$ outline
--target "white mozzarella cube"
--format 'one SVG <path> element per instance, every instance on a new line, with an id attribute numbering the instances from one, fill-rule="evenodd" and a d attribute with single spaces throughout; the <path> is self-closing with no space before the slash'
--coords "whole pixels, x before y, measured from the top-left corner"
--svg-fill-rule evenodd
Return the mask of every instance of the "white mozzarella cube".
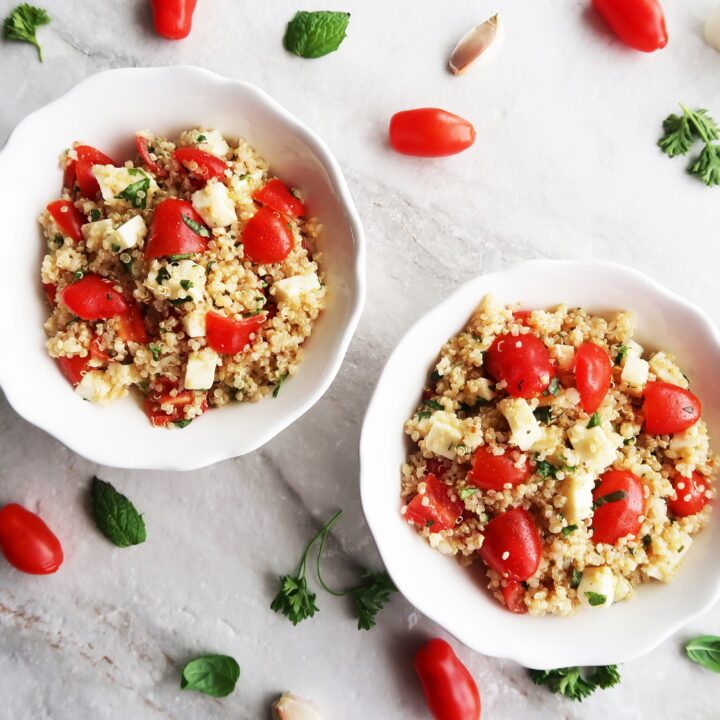
<path id="1" fill-rule="evenodd" d="M 271 293 L 278 301 L 282 302 L 297 303 L 304 296 L 312 292 L 319 290 L 321 288 L 318 276 L 314 273 L 309 274 L 293 276 L 276 281 L 272 286 Z"/>
<path id="2" fill-rule="evenodd" d="M 506 398 L 498 403 L 498 408 L 507 420 L 511 430 L 510 443 L 525 451 L 529 450 L 543 435 L 542 430 L 529 405 L 524 398 Z"/>
<path id="3" fill-rule="evenodd" d="M 462 438 L 461 423 L 455 415 L 442 411 L 437 411 L 430 420 L 431 424 L 430 429 L 425 438 L 425 448 L 432 453 L 452 460 L 456 455 L 456 448 L 461 442 Z"/>
<path id="4" fill-rule="evenodd" d="M 649 363 L 634 353 L 628 354 L 625 358 L 621 375 L 621 381 L 625 383 L 632 388 L 639 389 L 643 388 L 648 381 Z"/>
<path id="5" fill-rule="evenodd" d="M 138 246 L 144 239 L 148 231 L 144 220 L 141 215 L 136 215 L 129 220 L 118 227 L 110 237 L 111 246 L 119 247 L 119 251 L 126 250 Z"/>
<path id="6" fill-rule="evenodd" d="M 225 159 L 230 151 L 230 147 L 218 130 L 212 130 L 210 131 L 203 131 L 198 137 L 197 147 L 204 151 Z"/>
<path id="7" fill-rule="evenodd" d="M 93 165 L 92 172 L 98 182 L 103 199 L 107 204 L 128 203 L 128 199 L 117 197 L 131 185 L 147 180 L 149 185 L 145 191 L 146 203 L 158 188 L 156 183 L 152 177 L 138 168 L 117 167 L 110 165 Z"/>
<path id="8" fill-rule="evenodd" d="M 591 516 L 593 512 L 593 492 L 595 481 L 595 475 L 586 471 L 579 469 L 564 479 L 559 490 L 566 498 L 563 514 L 569 524 L 577 524 Z"/>
<path id="9" fill-rule="evenodd" d="M 668 538 L 664 535 L 652 537 L 651 549 L 654 556 L 652 565 L 644 569 L 645 574 L 650 577 L 665 582 L 671 581 L 676 573 L 683 558 L 691 546 L 693 539 L 686 531 L 675 531 Z"/>
<path id="10" fill-rule="evenodd" d="M 105 238 L 113 232 L 113 224 L 111 220 L 107 219 L 87 223 L 81 226 L 81 230 L 87 248 L 95 252 L 100 249 L 103 245 Z"/>
<path id="11" fill-rule="evenodd" d="M 478 398 L 487 401 L 492 400 L 496 394 L 493 390 L 493 382 L 486 378 L 478 378 L 467 382 L 468 384 L 472 383 L 473 388 L 476 393 Z"/>
<path id="12" fill-rule="evenodd" d="M 106 374 L 110 382 L 118 386 L 128 386 L 139 381 L 139 374 L 137 368 L 131 364 L 126 365 L 121 363 L 111 362 L 108 366 Z"/>
<path id="13" fill-rule="evenodd" d="M 613 463 L 617 455 L 617 449 L 601 425 L 588 429 L 584 421 L 575 425 L 568 430 L 568 435 L 578 460 L 591 472 L 599 473 Z"/>
<path id="14" fill-rule="evenodd" d="M 583 605 L 587 607 L 598 608 L 609 607 L 614 602 L 617 579 L 615 575 L 609 567 L 605 566 L 599 567 L 586 567 L 582 574 L 582 578 L 577 590 L 578 597 Z"/>
<path id="15" fill-rule="evenodd" d="M 206 319 L 207 309 L 203 306 L 199 306 L 184 315 L 182 320 L 184 329 L 187 335 L 192 338 L 203 337 L 206 335 Z"/>
<path id="16" fill-rule="evenodd" d="M 237 220 L 235 205 L 228 192 L 227 188 L 223 183 L 216 181 L 211 181 L 203 188 L 192 194 L 192 205 L 207 225 L 214 228 L 228 226 Z"/>
<path id="17" fill-rule="evenodd" d="M 687 378 L 683 374 L 679 367 L 663 352 L 657 352 L 651 358 L 649 362 L 649 368 L 655 375 L 658 380 L 680 386 L 687 389 L 689 385 Z"/>
<path id="18" fill-rule="evenodd" d="M 644 348 L 640 344 L 633 340 L 630 340 L 625 343 L 626 350 L 625 359 L 631 355 L 636 355 L 640 358 L 644 352 Z"/>
<path id="19" fill-rule="evenodd" d="M 219 363 L 219 354 L 210 348 L 205 348 L 199 351 L 194 351 L 189 354 L 184 381 L 185 388 L 193 390 L 205 390 L 211 388 L 214 381 L 216 367 Z"/>
<path id="20" fill-rule="evenodd" d="M 101 404 L 106 404 L 112 400 L 113 385 L 102 371 L 96 370 L 89 370 L 83 377 L 81 381 L 74 390 L 84 399 L 91 402 Z"/>

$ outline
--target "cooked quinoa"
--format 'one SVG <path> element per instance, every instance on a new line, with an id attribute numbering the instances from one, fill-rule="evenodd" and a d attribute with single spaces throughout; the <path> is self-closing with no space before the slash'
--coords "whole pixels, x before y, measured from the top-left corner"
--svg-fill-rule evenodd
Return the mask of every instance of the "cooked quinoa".
<path id="1" fill-rule="evenodd" d="M 541 548 L 538 569 L 520 583 L 488 566 L 488 587 L 496 598 L 516 612 L 568 615 L 582 607 L 601 608 L 632 596 L 635 587 L 650 580 L 671 581 L 697 533 L 708 523 L 714 491 L 711 484 L 718 463 L 710 450 L 707 424 L 701 418 L 680 433 L 652 435 L 645 431 L 645 390 L 652 382 L 687 389 L 690 383 L 669 353 L 646 350 L 633 340 L 635 320 L 632 312 L 620 312 L 608 319 L 566 305 L 523 313 L 486 295 L 466 326 L 443 346 L 415 414 L 404 425 L 412 444 L 402 469 L 402 513 L 433 548 L 457 558 L 462 565 L 482 563 L 487 524 L 513 507 L 526 510 L 537 528 Z M 541 340 L 548 352 L 554 378 L 543 378 L 544 391 L 531 398 L 510 398 L 507 385 L 488 372 L 488 351 L 499 336 L 521 343 L 532 334 Z M 638 530 L 610 543 L 594 542 L 593 517 L 598 513 L 597 488 L 610 471 L 627 471 L 637 477 L 645 503 L 637 521 Z M 608 354 L 611 367 L 610 387 L 595 413 L 584 412 L 576 381 L 576 354 L 583 343 L 593 343 Z M 510 458 L 516 468 L 528 468 L 523 482 L 485 490 L 473 486 L 474 459 L 477 453 Z M 446 510 L 457 518 L 448 529 L 439 529 L 434 510 L 438 491 L 428 489 L 439 480 Z M 607 495 L 608 506 L 628 493 Z M 511 553 L 503 551 L 500 562 L 507 561 Z M 690 495 L 691 482 L 695 482 L 695 495 Z"/>
<path id="2" fill-rule="evenodd" d="M 172 140 L 141 131 L 137 138 L 138 157 L 117 167 L 98 151 L 77 143 L 60 157 L 65 176 L 61 207 L 43 212 L 40 221 L 47 246 L 40 275 L 52 308 L 45 325 L 47 349 L 84 399 L 104 404 L 116 401 L 135 387 L 145 398 L 145 409 L 154 425 L 183 427 L 209 407 L 219 407 L 231 401 L 259 401 L 298 372 L 304 342 L 325 305 L 326 292 L 322 262 L 316 244 L 321 228 L 316 218 L 305 218 L 299 192 L 280 188 L 301 210 L 285 215 L 257 200 L 258 193 L 274 178 L 267 164 L 244 140 L 228 140 L 215 130 L 200 128 L 185 131 Z M 148 242 L 154 234 L 158 208 L 171 197 L 188 202 L 178 228 L 206 247 L 194 252 L 148 256 Z M 109 280 L 107 299 L 127 304 L 131 311 L 99 319 L 83 319 L 68 308 L 66 290 L 90 275 Z M 244 231 L 250 219 L 266 209 L 288 240 L 287 255 L 278 261 L 252 261 L 244 245 Z M 248 344 L 237 352 L 226 352 L 210 336 L 210 315 L 230 333 L 248 327 Z M 181 148 L 202 151 L 180 161 L 175 154 Z M 220 162 L 220 177 L 208 176 L 202 158 L 213 168 Z M 64 220 L 77 217 L 81 233 L 73 232 Z"/>

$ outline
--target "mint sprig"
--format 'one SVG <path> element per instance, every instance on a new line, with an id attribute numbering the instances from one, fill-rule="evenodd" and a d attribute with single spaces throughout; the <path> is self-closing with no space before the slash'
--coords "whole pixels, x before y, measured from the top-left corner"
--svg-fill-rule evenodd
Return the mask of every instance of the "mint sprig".
<path id="1" fill-rule="evenodd" d="M 313 12 L 299 11 L 288 24 L 284 40 L 285 49 L 304 58 L 318 58 L 337 50 L 345 37 L 350 17 L 350 13 L 330 11 L 317 11 Z"/>

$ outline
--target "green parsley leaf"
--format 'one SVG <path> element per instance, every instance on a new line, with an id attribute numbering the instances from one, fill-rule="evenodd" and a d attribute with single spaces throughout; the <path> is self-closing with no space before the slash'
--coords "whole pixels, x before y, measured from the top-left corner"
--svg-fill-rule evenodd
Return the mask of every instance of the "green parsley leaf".
<path id="1" fill-rule="evenodd" d="M 541 406 L 537 407 L 534 411 L 534 415 L 537 420 L 546 424 L 550 423 L 552 419 L 552 407 L 548 405 L 549 406 Z"/>
<path id="2" fill-rule="evenodd" d="M 598 412 L 594 412 L 591 417 L 587 425 L 587 428 L 590 429 L 601 426 L 602 422 L 601 418 Z"/>
<path id="3" fill-rule="evenodd" d="M 459 496 L 462 501 L 466 500 L 474 495 L 478 492 L 478 488 L 470 486 L 466 486 L 461 488 L 459 492 Z"/>
<path id="4" fill-rule="evenodd" d="M 685 650 L 689 659 L 705 668 L 715 672 L 720 672 L 720 636 L 704 635 L 693 638 L 685 644 Z"/>
<path id="5" fill-rule="evenodd" d="M 192 660 L 186 664 L 182 671 L 181 688 L 201 692 L 214 697 L 224 697 L 233 692 L 240 675 L 240 667 L 233 657 L 222 655 L 207 655 Z"/>
<path id="6" fill-rule="evenodd" d="M 181 213 L 181 217 L 184 223 L 196 234 L 201 237 L 206 238 L 210 238 L 210 233 L 207 227 L 200 223 L 185 215 Z M 177 256 L 173 259 L 176 259 L 181 256 Z"/>
<path id="7" fill-rule="evenodd" d="M 564 537 L 567 537 L 579 528 L 576 524 L 572 524 L 562 528 L 561 532 Z"/>
<path id="8" fill-rule="evenodd" d="M 597 498 L 593 504 L 593 509 L 595 510 L 609 503 L 620 501 L 625 499 L 628 497 L 628 493 L 623 490 L 618 490 Z"/>
<path id="9" fill-rule="evenodd" d="M 375 626 L 377 613 L 390 601 L 390 595 L 398 590 L 385 571 L 373 573 L 363 569 L 362 577 L 366 582 L 346 593 L 353 599 L 358 621 L 358 630 L 370 630 Z"/>
<path id="10" fill-rule="evenodd" d="M 311 12 L 299 11 L 288 24 L 284 39 L 285 48 L 289 51 L 304 58 L 317 58 L 337 50 L 345 37 L 350 17 L 349 13 L 344 12 L 322 11 Z"/>
<path id="11" fill-rule="evenodd" d="M 439 402 L 432 399 L 429 399 L 429 400 L 422 401 L 424 405 L 431 408 L 435 410 L 444 410 L 444 408 Z"/>
<path id="12" fill-rule="evenodd" d="M 705 183 L 708 187 L 720 185 L 720 145 L 706 145 L 701 152 L 698 158 L 692 163 L 688 169 L 689 173 L 696 176 Z"/>
<path id="13" fill-rule="evenodd" d="M 588 680 L 592 682 L 597 687 L 601 689 L 607 689 L 620 683 L 620 675 L 616 665 L 609 665 L 607 666 L 600 666 L 589 676 Z"/>
<path id="14" fill-rule="evenodd" d="M 589 591 L 584 593 L 588 599 L 589 604 L 594 607 L 605 604 L 607 600 L 607 596 L 596 592 Z"/>
<path id="15" fill-rule="evenodd" d="M 147 205 L 147 197 L 150 186 L 150 178 L 146 176 L 140 180 L 130 184 L 116 196 L 119 199 L 126 199 L 135 209 L 145 209 Z"/>
<path id="16" fill-rule="evenodd" d="M 91 490 L 91 511 L 96 524 L 101 533 L 114 544 L 119 547 L 126 547 L 143 543 L 146 539 L 146 528 L 142 517 L 128 498 L 117 491 L 111 484 L 104 481 L 95 476 L 92 481 Z"/>
<path id="17" fill-rule="evenodd" d="M 15 7 L 5 19 L 3 26 L 3 37 L 8 40 L 25 41 L 36 47 L 40 62 L 42 62 L 42 49 L 36 37 L 37 28 L 50 22 L 50 17 L 45 10 L 27 3 L 23 3 Z"/>
<path id="18" fill-rule="evenodd" d="M 619 349 L 614 361 L 615 366 L 619 366 L 622 362 L 628 351 L 628 347 L 626 345 L 622 345 Z"/>
<path id="19" fill-rule="evenodd" d="M 689 115 L 683 113 L 682 115 L 670 114 L 663 122 L 663 128 L 665 135 L 657 142 L 661 150 L 671 158 L 681 155 L 686 155 L 692 147 L 696 140 L 694 132 L 694 128 L 690 121 Z"/>
<path id="20" fill-rule="evenodd" d="M 536 670 L 529 670 L 530 677 L 536 685 L 545 685 L 551 692 L 560 693 L 573 700 L 581 701 L 599 688 L 604 690 L 620 683 L 620 676 L 616 665 L 598 667 L 590 674 L 584 678 L 580 667 L 570 667 L 544 671 Z"/>
<path id="21" fill-rule="evenodd" d="M 280 392 L 282 386 L 288 378 L 288 373 L 285 373 L 279 380 L 274 389 L 272 393 L 272 398 L 277 398 Z"/>

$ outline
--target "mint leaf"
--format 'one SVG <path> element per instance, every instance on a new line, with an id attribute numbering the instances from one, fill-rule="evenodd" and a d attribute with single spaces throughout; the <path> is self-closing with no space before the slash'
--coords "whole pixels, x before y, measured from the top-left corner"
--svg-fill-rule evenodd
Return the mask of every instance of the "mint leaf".
<path id="1" fill-rule="evenodd" d="M 234 658 L 224 655 L 207 655 L 194 659 L 187 663 L 182 672 L 181 688 L 204 693 L 216 697 L 224 697 L 233 692 L 240 675 L 240 667 Z"/>
<path id="2" fill-rule="evenodd" d="M 146 542 L 146 529 L 143 519 L 128 498 L 117 491 L 111 484 L 104 481 L 95 476 L 92 481 L 91 492 L 91 511 L 98 529 L 109 541 L 119 547 L 126 547 Z"/>
<path id="3" fill-rule="evenodd" d="M 337 50 L 345 37 L 350 17 L 350 13 L 329 11 L 319 11 L 313 12 L 299 11 L 288 24 L 284 40 L 285 49 L 304 58 L 317 58 Z"/>
<path id="4" fill-rule="evenodd" d="M 720 637 L 708 635 L 696 637 L 687 642 L 685 646 L 686 653 L 689 659 L 711 671 L 720 673 Z"/>

